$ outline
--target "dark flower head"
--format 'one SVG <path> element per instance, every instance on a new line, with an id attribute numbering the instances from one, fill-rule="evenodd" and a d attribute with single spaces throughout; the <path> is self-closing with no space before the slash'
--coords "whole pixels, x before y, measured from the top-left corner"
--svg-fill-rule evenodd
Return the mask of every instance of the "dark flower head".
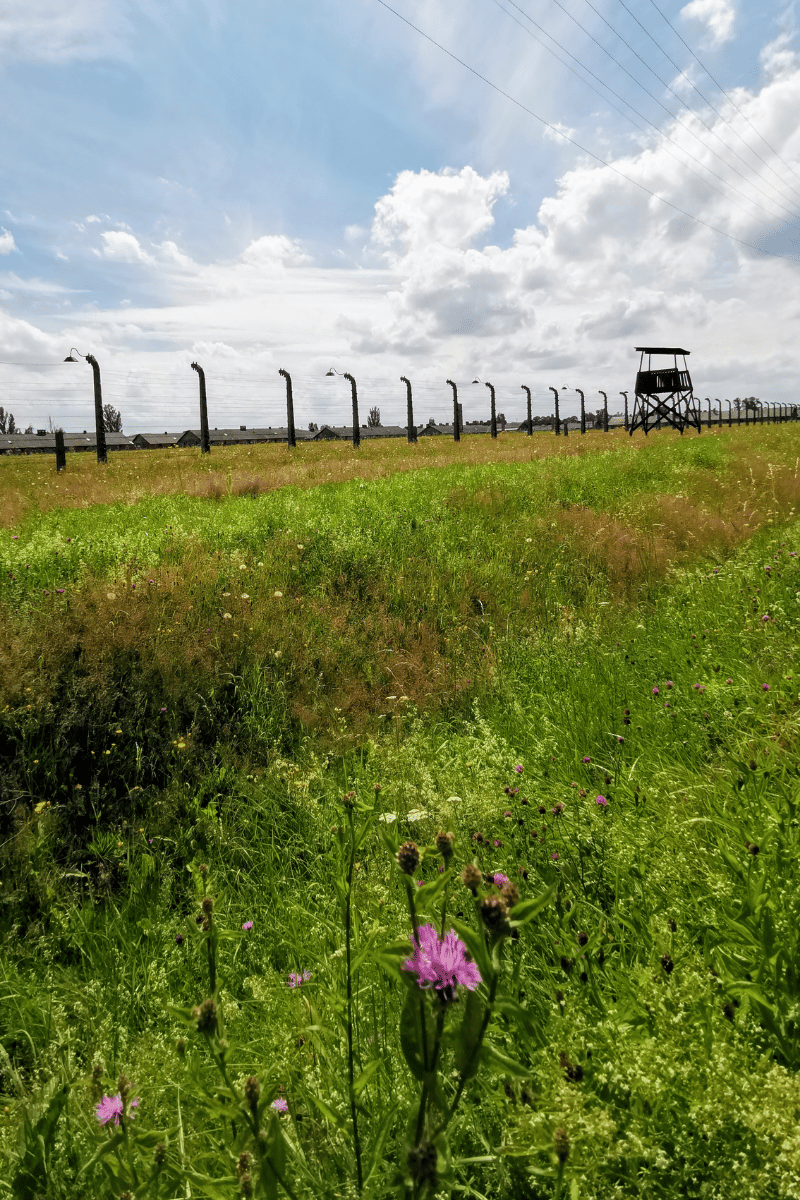
<path id="1" fill-rule="evenodd" d="M 186 1049 L 186 1044 L 185 1039 L 179 1038 L 176 1044 L 176 1051 L 179 1057 L 179 1058 L 183 1059 L 185 1057 Z"/>
<path id="2" fill-rule="evenodd" d="M 436 837 L 435 844 L 437 849 L 445 861 L 449 861 L 453 855 L 454 834 L 451 832 L 439 832 Z"/>
<path id="3" fill-rule="evenodd" d="M 565 1129 L 559 1127 L 554 1134 L 554 1147 L 559 1163 L 565 1163 L 568 1159 L 570 1148 L 568 1135 Z"/>
<path id="4" fill-rule="evenodd" d="M 244 1088 L 244 1093 L 245 1099 L 252 1112 L 255 1113 L 260 1095 L 260 1082 L 256 1076 L 251 1076 L 245 1081 Z"/>
<path id="5" fill-rule="evenodd" d="M 175 944 L 180 945 L 184 942 L 184 935 L 180 932 L 175 935 Z"/>
<path id="6" fill-rule="evenodd" d="M 397 862 L 402 872 L 408 875 L 413 875 L 418 867 L 420 859 L 419 851 L 417 846 L 413 841 L 409 841 L 402 844 L 399 848 L 397 854 Z"/>
<path id="7" fill-rule="evenodd" d="M 217 1023 L 217 1007 L 213 999 L 207 999 L 203 1004 L 193 1009 L 191 1014 L 197 1023 L 197 1028 L 199 1032 L 210 1035 L 215 1031 Z"/>
<path id="8" fill-rule="evenodd" d="M 485 898 L 481 903 L 481 917 L 486 930 L 495 937 L 505 937 L 511 932 L 510 928 L 507 905 L 501 896 L 494 895 Z"/>
<path id="9" fill-rule="evenodd" d="M 201 904 L 201 909 L 206 916 L 210 916 L 213 912 L 214 904 L 212 898 L 207 896 L 203 900 Z"/>
<path id="10" fill-rule="evenodd" d="M 561 956 L 560 961 L 561 969 L 567 974 L 572 972 L 574 965 L 574 959 L 566 956 Z"/>
<path id="11" fill-rule="evenodd" d="M 746 842 L 745 845 L 749 854 L 753 856 L 757 856 L 760 852 L 760 848 L 756 843 Z"/>
<path id="12" fill-rule="evenodd" d="M 583 947 L 587 945 L 589 940 L 589 936 L 585 931 L 580 931 L 577 935 L 577 941 L 579 945 Z"/>
<path id="13" fill-rule="evenodd" d="M 502 886 L 501 895 L 508 909 L 511 910 L 518 903 L 520 898 L 517 886 L 511 882 L 507 882 Z"/>
<path id="14" fill-rule="evenodd" d="M 674 970 L 674 963 L 669 953 L 665 952 L 661 957 L 660 962 L 663 969 L 668 976 Z"/>
<path id="15" fill-rule="evenodd" d="M 470 890 L 474 896 L 481 882 L 481 872 L 474 864 L 468 863 L 464 868 L 461 876 L 464 886 Z"/>

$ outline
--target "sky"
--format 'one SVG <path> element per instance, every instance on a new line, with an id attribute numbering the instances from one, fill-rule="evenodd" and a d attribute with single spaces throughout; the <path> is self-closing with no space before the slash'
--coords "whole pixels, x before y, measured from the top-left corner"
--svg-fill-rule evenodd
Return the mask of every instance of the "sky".
<path id="1" fill-rule="evenodd" d="M 495 383 L 498 410 L 521 421 L 529 386 L 535 414 L 552 411 L 552 386 L 561 392 L 562 413 L 577 411 L 580 388 L 590 409 L 621 410 L 623 390 L 634 391 L 638 344 L 686 347 L 696 395 L 713 401 L 753 395 L 771 403 L 797 402 L 800 361 L 800 69 L 794 4 L 758 0 L 268 0 L 1 0 L 0 22 L 0 401 L 22 427 L 93 427 L 92 373 L 85 362 L 63 363 L 71 348 L 97 355 L 106 399 L 122 411 L 125 432 L 181 430 L 199 425 L 196 360 L 206 372 L 211 427 L 284 425 L 286 369 L 292 375 L 297 423 L 343 424 L 351 418 L 350 384 L 327 371 L 349 372 L 357 379 L 362 422 L 375 404 L 385 424 L 405 424 L 406 376 L 412 383 L 416 421 L 448 419 L 454 379 L 467 420 L 488 418 L 487 381 Z"/>

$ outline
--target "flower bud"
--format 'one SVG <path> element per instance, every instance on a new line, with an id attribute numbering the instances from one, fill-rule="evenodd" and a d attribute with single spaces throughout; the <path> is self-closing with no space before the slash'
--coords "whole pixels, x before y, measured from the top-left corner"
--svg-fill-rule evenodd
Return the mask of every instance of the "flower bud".
<path id="1" fill-rule="evenodd" d="M 579 931 L 576 936 L 578 944 L 582 947 L 588 945 L 589 937 L 587 933 L 583 931 Z"/>
<path id="2" fill-rule="evenodd" d="M 453 854 L 454 834 L 451 832 L 439 832 L 436 837 L 435 844 L 437 849 L 446 863 L 452 858 Z"/>
<path id="3" fill-rule="evenodd" d="M 408 875 L 413 875 L 419 864 L 420 859 L 418 847 L 414 842 L 409 841 L 402 844 L 399 848 L 397 854 L 397 862 L 402 872 Z"/>
<path id="4" fill-rule="evenodd" d="M 176 1044 L 176 1051 L 178 1055 L 181 1059 L 185 1058 L 186 1048 L 186 1044 L 185 1039 L 179 1038 Z"/>
<path id="5" fill-rule="evenodd" d="M 154 1163 L 156 1170 L 160 1170 L 163 1166 L 166 1160 L 166 1155 L 167 1153 L 165 1144 L 163 1142 L 159 1142 L 154 1151 Z"/>
<path id="6" fill-rule="evenodd" d="M 200 864 L 198 871 L 204 881 L 207 876 L 209 868 L 206 864 Z"/>
<path id="7" fill-rule="evenodd" d="M 568 1135 L 565 1129 L 559 1127 L 554 1134 L 554 1147 L 559 1163 L 565 1163 L 568 1159 L 570 1147 Z"/>
<path id="8" fill-rule="evenodd" d="M 516 885 L 512 882 L 508 882 L 501 887 L 501 896 L 506 905 L 509 910 L 513 908 L 519 901 L 519 891 Z"/>
<path id="9" fill-rule="evenodd" d="M 214 905 L 213 898 L 206 896 L 201 903 L 201 908 L 203 912 L 207 917 L 211 915 L 213 911 Z"/>
<path id="10" fill-rule="evenodd" d="M 663 969 L 668 976 L 674 970 L 674 963 L 669 953 L 665 952 L 661 957 L 660 962 Z"/>
<path id="11" fill-rule="evenodd" d="M 500 895 L 485 897 L 481 903 L 481 917 L 487 932 L 497 937 L 509 936 L 510 930 L 507 905 Z"/>
<path id="12" fill-rule="evenodd" d="M 475 895 L 480 884 L 482 878 L 480 870 L 473 863 L 468 863 L 464 868 L 461 875 L 462 883 Z"/>
<path id="13" fill-rule="evenodd" d="M 253 1159 L 251 1154 L 247 1151 L 240 1152 L 236 1170 L 239 1177 L 244 1173 L 250 1171 Z"/>
<path id="14" fill-rule="evenodd" d="M 131 1081 L 123 1073 L 118 1077 L 117 1088 L 121 1099 L 124 1106 L 129 1096 L 131 1086 Z"/>
<path id="15" fill-rule="evenodd" d="M 253 1180 L 250 1172 L 243 1172 L 239 1178 L 239 1183 L 240 1195 L 243 1197 L 251 1197 L 254 1195 Z"/>

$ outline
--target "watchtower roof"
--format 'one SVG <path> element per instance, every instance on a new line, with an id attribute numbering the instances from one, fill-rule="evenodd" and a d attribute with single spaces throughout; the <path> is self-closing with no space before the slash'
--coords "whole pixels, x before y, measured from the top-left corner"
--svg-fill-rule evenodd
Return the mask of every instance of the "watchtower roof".
<path id="1" fill-rule="evenodd" d="M 685 355 L 691 354 L 690 352 L 681 348 L 671 347 L 644 347 L 636 346 L 635 351 L 648 354 Z"/>

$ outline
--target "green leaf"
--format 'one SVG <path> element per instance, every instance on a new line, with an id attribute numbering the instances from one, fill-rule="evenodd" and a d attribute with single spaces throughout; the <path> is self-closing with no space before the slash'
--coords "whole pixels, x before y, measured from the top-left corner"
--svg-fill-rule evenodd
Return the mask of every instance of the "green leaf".
<path id="1" fill-rule="evenodd" d="M 487 950 L 482 932 L 478 931 L 458 920 L 453 920 L 453 926 L 461 939 L 465 944 L 480 972 L 484 982 L 488 980 L 492 973 L 491 961 Z"/>
<path id="2" fill-rule="evenodd" d="M 381 1065 L 380 1060 L 376 1059 L 369 1063 L 354 1082 L 353 1088 L 355 1096 L 359 1096 Z"/>
<path id="3" fill-rule="evenodd" d="M 555 895 L 557 888 L 557 882 L 555 882 L 537 896 L 527 900 L 522 900 L 515 904 L 511 912 L 511 927 L 518 927 L 527 923 L 540 913 L 551 901 Z"/>
<path id="4" fill-rule="evenodd" d="M 491 1042 L 485 1040 L 481 1052 L 481 1058 L 484 1064 L 500 1073 L 518 1078 L 529 1077 L 531 1068 L 521 1064 L 507 1055 Z"/>
<path id="5" fill-rule="evenodd" d="M 56 1128 L 69 1095 L 70 1085 L 66 1083 L 51 1099 L 46 1109 L 33 1127 L 26 1120 L 24 1133 L 26 1145 L 25 1152 L 12 1182 L 12 1194 L 20 1200 L 34 1200 L 48 1190 L 48 1153 L 54 1142 Z"/>
<path id="6" fill-rule="evenodd" d="M 480 1061 L 480 1055 L 476 1053 L 481 1034 L 486 1006 L 474 990 L 468 993 L 463 1016 L 455 1041 L 455 1064 L 462 1077 L 469 1078 L 476 1074 Z"/>
<path id="7" fill-rule="evenodd" d="M 334 1125 L 341 1130 L 347 1130 L 349 1127 L 349 1122 L 338 1114 L 324 1101 L 311 1092 L 306 1093 L 308 1098 L 317 1108 L 325 1120 Z"/>

